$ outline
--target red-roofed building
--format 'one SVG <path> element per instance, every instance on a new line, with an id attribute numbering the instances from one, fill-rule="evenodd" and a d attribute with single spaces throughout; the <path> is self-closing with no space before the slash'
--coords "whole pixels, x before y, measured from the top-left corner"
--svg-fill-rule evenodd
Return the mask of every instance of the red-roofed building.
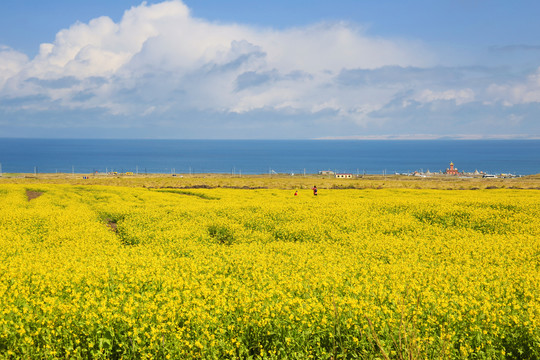
<path id="1" fill-rule="evenodd" d="M 449 169 L 447 168 L 445 172 L 445 174 L 450 175 L 459 175 L 459 172 L 457 168 L 454 168 L 454 166 L 453 162 L 450 163 L 450 167 Z"/>

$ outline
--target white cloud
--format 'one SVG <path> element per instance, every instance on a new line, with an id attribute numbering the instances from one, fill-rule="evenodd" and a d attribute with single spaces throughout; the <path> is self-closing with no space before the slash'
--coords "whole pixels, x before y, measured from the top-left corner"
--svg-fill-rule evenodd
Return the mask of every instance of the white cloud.
<path id="1" fill-rule="evenodd" d="M 501 102 L 506 106 L 512 106 L 517 104 L 540 103 L 540 68 L 538 68 L 536 72 L 528 76 L 524 81 L 510 84 L 493 84 L 488 87 L 487 93 L 490 97 L 491 102 L 497 101 Z"/>
<path id="2" fill-rule="evenodd" d="M 28 57 L 25 55 L 10 48 L 4 46 L 0 46 L 0 89 L 2 88 L 7 80 L 20 72 L 28 61 Z"/>
<path id="3" fill-rule="evenodd" d="M 265 44 L 264 48 L 268 55 L 268 61 L 276 66 L 281 70 L 286 72 L 300 69 L 312 73 L 320 72 L 325 70 L 334 71 L 340 71 L 345 68 L 355 68 L 372 69 L 388 65 L 410 66 L 415 65 L 427 65 L 432 58 L 421 46 L 412 42 L 401 42 L 369 37 L 358 27 L 345 23 L 324 23 L 308 27 L 286 30 L 281 32 L 271 31 L 255 34 L 258 42 Z"/>
<path id="4" fill-rule="evenodd" d="M 181 1 L 169 1 L 153 5 L 143 4 L 126 11 L 120 22 L 116 23 L 106 16 L 91 20 L 88 24 L 77 23 L 67 29 L 59 31 L 53 44 L 41 44 L 39 54 L 29 62 L 25 55 L 9 50 L 0 52 L 0 67 L 3 71 L 0 80 L 0 95 L 9 97 L 43 95 L 69 108 L 84 108 L 101 107 L 109 109 L 111 113 L 131 115 L 153 113 L 189 109 L 243 113 L 257 109 L 292 109 L 300 111 L 315 112 L 326 108 L 347 112 L 358 107 L 357 100 L 344 95 L 333 79 L 344 69 L 352 68 L 372 69 L 387 65 L 408 66 L 425 66 L 432 57 L 421 45 L 413 42 L 395 41 L 367 36 L 360 27 L 345 23 L 324 23 L 307 27 L 284 30 L 263 29 L 233 24 L 216 24 L 192 17 L 187 7 Z M 239 80 L 247 72 L 261 83 L 238 88 Z M 62 88 L 46 86 L 51 82 L 70 77 L 79 81 Z M 263 74 L 273 74 L 265 84 Z M 325 98 L 326 89 L 333 95 L 331 99 Z M 102 78 L 99 83 L 87 79 Z M 290 75 L 302 72 L 302 77 Z"/>
<path id="5" fill-rule="evenodd" d="M 471 89 L 452 90 L 438 91 L 433 91 L 429 89 L 424 90 L 417 96 L 413 99 L 421 103 L 427 103 L 439 100 L 454 101 L 456 105 L 460 105 L 465 104 L 471 102 L 475 100 L 475 92 Z"/>

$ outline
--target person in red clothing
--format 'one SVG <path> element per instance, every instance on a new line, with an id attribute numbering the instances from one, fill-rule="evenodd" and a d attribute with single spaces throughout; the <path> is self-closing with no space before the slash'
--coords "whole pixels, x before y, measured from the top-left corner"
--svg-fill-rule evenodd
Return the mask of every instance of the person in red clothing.
<path id="1" fill-rule="evenodd" d="M 312 189 L 313 191 L 313 195 L 316 196 L 317 196 L 317 188 L 315 185 Z"/>
<path id="2" fill-rule="evenodd" d="M 295 191 L 294 196 L 298 196 L 298 191 Z"/>

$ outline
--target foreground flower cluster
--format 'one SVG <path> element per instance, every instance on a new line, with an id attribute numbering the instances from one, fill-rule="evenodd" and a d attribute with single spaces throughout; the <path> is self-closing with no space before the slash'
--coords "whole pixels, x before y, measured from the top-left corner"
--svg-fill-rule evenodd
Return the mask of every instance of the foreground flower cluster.
<path id="1" fill-rule="evenodd" d="M 335 358 L 540 358 L 540 193 L 536 190 L 323 190 L 315 197 L 305 189 L 296 196 L 286 190 L 199 189 L 195 190 L 157 189 L 42 184 L 38 185 L 0 185 L 0 356 L 7 358 L 259 358 L 272 359 Z M 29 200 L 28 194 L 41 195 Z"/>

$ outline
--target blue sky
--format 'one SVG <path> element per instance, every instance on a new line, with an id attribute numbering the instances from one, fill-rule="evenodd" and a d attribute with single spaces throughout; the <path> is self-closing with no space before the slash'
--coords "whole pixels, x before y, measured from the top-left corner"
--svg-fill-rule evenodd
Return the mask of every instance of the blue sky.
<path id="1" fill-rule="evenodd" d="M 540 6 L 538 1 L 377 1 L 373 0 L 319 1 L 220 1 L 214 0 L 140 1 L 4 0 L 0 6 L 0 137 L 131 138 L 225 138 L 229 139 L 330 138 L 540 138 L 540 24 L 536 19 Z"/>

